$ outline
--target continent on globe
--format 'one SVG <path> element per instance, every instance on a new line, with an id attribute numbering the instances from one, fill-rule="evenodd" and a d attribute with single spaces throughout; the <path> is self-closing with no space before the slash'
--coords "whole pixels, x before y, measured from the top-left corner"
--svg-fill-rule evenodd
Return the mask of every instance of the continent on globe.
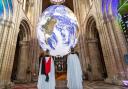
<path id="1" fill-rule="evenodd" d="M 45 32 L 49 35 L 51 35 L 53 31 L 55 25 L 57 21 L 56 19 L 52 18 L 49 19 L 51 20 L 48 20 L 46 24 L 42 26 L 46 29 Z"/>

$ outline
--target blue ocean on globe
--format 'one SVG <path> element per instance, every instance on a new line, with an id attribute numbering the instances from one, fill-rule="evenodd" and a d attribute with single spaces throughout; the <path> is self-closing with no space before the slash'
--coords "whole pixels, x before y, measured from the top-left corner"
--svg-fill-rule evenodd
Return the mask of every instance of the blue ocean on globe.
<path id="1" fill-rule="evenodd" d="M 63 56 L 69 53 L 70 52 L 70 48 L 74 48 L 76 44 L 77 43 L 79 30 L 78 29 L 78 22 L 75 15 L 74 14 L 70 9 L 63 5 L 53 5 L 49 7 L 44 11 L 39 19 L 39 22 L 37 26 L 37 37 L 39 41 L 39 43 L 41 47 L 44 51 L 49 50 L 51 55 L 56 56 Z"/>

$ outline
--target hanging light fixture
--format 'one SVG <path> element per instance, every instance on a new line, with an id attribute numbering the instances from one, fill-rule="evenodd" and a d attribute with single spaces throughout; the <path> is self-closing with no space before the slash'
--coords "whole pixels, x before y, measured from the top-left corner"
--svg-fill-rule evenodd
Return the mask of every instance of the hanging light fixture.
<path id="1" fill-rule="evenodd" d="M 61 4 L 65 2 L 65 0 L 50 0 L 51 3 L 56 4 Z"/>

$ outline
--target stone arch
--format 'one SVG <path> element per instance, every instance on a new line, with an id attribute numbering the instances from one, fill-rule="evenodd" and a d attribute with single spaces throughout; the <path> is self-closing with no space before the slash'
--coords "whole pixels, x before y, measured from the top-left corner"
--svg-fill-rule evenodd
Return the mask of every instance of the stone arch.
<path id="1" fill-rule="evenodd" d="M 30 41 L 30 33 L 31 35 L 30 27 L 28 23 L 24 18 L 21 22 L 19 29 L 20 28 L 20 31 L 18 32 L 22 31 L 22 35 L 23 33 L 25 38 L 23 39 L 29 41 Z M 22 29 L 23 27 L 23 30 L 21 30 Z"/>
<path id="2" fill-rule="evenodd" d="M 25 11 L 26 14 L 29 10 L 29 7 L 33 6 L 34 1 L 32 0 L 24 0 L 22 1 L 23 3 L 23 8 Z"/>
<path id="3" fill-rule="evenodd" d="M 30 39 L 31 35 L 29 34 L 31 34 L 30 27 L 28 23 L 24 18 L 20 23 L 19 27 L 19 31 L 18 33 L 16 46 L 15 55 L 14 59 L 12 72 L 11 76 L 11 80 L 15 82 L 16 81 L 25 82 L 27 81 L 25 80 L 30 81 L 31 78 L 30 77 L 31 73 L 30 75 L 30 55 L 29 57 L 30 45 L 29 47 L 30 43 Z"/>
<path id="4" fill-rule="evenodd" d="M 86 27 L 87 31 L 86 29 L 86 34 L 90 34 L 88 35 L 90 36 L 86 35 L 86 39 L 90 39 L 91 37 L 90 31 L 93 31 L 94 34 L 94 30 L 92 28 L 93 25 L 96 26 L 96 23 L 93 16 L 91 16 L 90 18 L 89 16 Z"/>
<path id="5" fill-rule="evenodd" d="M 88 71 L 92 71 L 87 74 L 93 76 L 92 79 L 95 80 L 104 80 L 102 79 L 107 78 L 107 74 L 106 67 L 103 54 L 103 50 L 101 44 L 99 30 L 98 30 L 96 21 L 94 17 L 92 16 L 90 16 L 87 21 L 86 26 L 85 38 L 86 42 L 86 51 L 88 59 L 86 60 L 87 62 L 87 66 L 88 64 L 87 69 Z"/>

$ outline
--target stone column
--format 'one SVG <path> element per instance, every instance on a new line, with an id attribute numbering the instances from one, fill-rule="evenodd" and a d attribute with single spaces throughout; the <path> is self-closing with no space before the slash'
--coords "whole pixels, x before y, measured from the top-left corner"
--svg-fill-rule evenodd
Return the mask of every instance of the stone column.
<path id="1" fill-rule="evenodd" d="M 28 57 L 28 51 L 29 53 L 28 48 L 28 41 L 20 41 L 19 44 L 20 50 L 19 48 L 20 53 L 18 54 L 20 54 L 18 60 L 19 60 L 18 65 L 18 69 L 17 72 L 18 70 L 17 75 L 17 80 L 22 82 L 26 82 L 27 75 L 27 71 Z"/>
<path id="2" fill-rule="evenodd" d="M 117 45 L 119 53 L 120 58 L 121 59 L 117 60 L 118 67 L 121 69 L 118 71 L 120 78 L 121 76 L 123 80 L 123 78 L 126 79 L 127 78 L 128 80 L 128 70 L 127 72 L 128 66 L 125 64 L 124 59 L 124 55 L 127 54 L 128 54 L 127 44 L 125 40 L 125 38 L 123 32 L 122 32 L 120 27 L 119 26 L 118 22 L 116 21 L 115 17 L 111 16 L 110 17 L 111 23 L 114 30 L 113 30 L 115 37 L 115 38 Z"/>
<path id="3" fill-rule="evenodd" d="M 27 9 L 26 8 L 26 0 L 24 0 L 24 2 L 21 0 L 21 1 L 23 4 L 23 10 Z"/>
<path id="4" fill-rule="evenodd" d="M 2 53 L 2 48 L 1 48 L 3 44 L 2 45 L 3 41 L 2 39 L 3 39 L 5 29 L 4 20 L 0 22 L 3 22 L 1 23 L 0 24 L 0 54 L 1 52 L 0 57 L 0 72 L 1 70 L 2 62 L 3 60 L 2 55 L 3 51 Z"/>
<path id="5" fill-rule="evenodd" d="M 0 29 L 1 30 L 5 30 L 1 33 L 3 33 L 2 40 L 1 38 L 0 52 L 0 80 L 3 80 L 1 81 L 0 81 L 0 85 L 2 85 L 7 81 L 9 80 L 6 80 L 5 76 L 6 78 L 5 74 L 7 70 L 6 69 L 6 65 L 3 64 L 7 64 L 8 60 L 4 60 L 5 52 L 8 39 L 9 32 L 11 31 L 10 24 L 9 26 L 9 21 L 6 21 L 8 22 L 4 23 L 4 27 L 5 25 L 4 29 Z M 0 33 L 0 35 L 1 35 L 1 34 Z M 5 70 L 4 71 L 4 69 L 5 69 Z"/>
<path id="6" fill-rule="evenodd" d="M 100 56 L 99 52 L 100 54 L 98 47 L 98 40 L 96 39 L 91 39 L 93 40 L 89 40 L 88 43 L 89 53 L 90 61 L 91 65 L 90 63 L 92 71 L 92 73 L 93 77 L 92 75 L 93 79 L 94 80 L 98 80 L 102 79 L 101 71 L 100 66 L 101 68 L 100 63 Z"/>
<path id="7" fill-rule="evenodd" d="M 5 28 L 5 24 L 3 23 L 5 23 L 3 19 L 0 24 L 0 44 L 1 46 L 1 42 L 3 37 L 3 33 Z"/>
<path id="8" fill-rule="evenodd" d="M 4 29 L 0 29 L 1 30 L 3 30 L 1 34 L 0 35 L 2 35 L 1 41 L 0 44 L 1 42 L 0 47 L 0 62 L 1 60 L 0 70 L 1 72 L 2 62 L 4 55 L 5 50 L 7 41 L 10 28 L 8 25 L 9 25 L 9 22 L 5 22 L 7 23 L 4 23 Z"/>
<path id="9" fill-rule="evenodd" d="M 73 2 L 74 6 L 74 12 L 78 20 L 79 24 L 79 35 L 80 33 L 79 37 L 79 41 L 78 45 L 79 47 L 78 48 L 80 49 L 78 49 L 80 56 L 80 61 L 82 68 L 82 70 L 86 69 L 84 68 L 85 60 L 85 53 L 84 48 L 85 50 L 84 43 L 83 35 L 84 27 L 84 23 L 83 25 L 85 14 L 84 16 L 85 12 L 86 14 L 85 9 L 81 9 L 81 7 L 84 7 L 84 3 L 82 3 L 82 2 L 78 0 L 74 0 Z M 82 11 L 84 12 L 81 12 Z"/>
<path id="10" fill-rule="evenodd" d="M 121 85 L 120 81 L 117 80 L 117 78 L 119 75 L 119 71 L 122 70 L 122 69 L 123 68 L 118 66 L 120 65 L 121 67 L 122 65 L 119 64 L 119 65 L 118 65 L 118 62 L 121 58 L 120 55 L 116 40 L 115 34 L 114 34 L 113 30 L 117 30 L 113 28 L 112 27 L 110 20 L 107 18 L 103 19 L 105 20 L 106 30 L 107 28 L 107 33 L 110 39 L 110 45 L 111 43 L 110 48 L 110 54 L 109 52 L 110 58 L 111 58 L 113 59 L 109 59 L 110 67 L 109 66 L 110 70 L 111 76 L 110 74 L 107 80 L 106 78 L 106 82 L 110 83 L 114 83 L 120 85 Z"/>

